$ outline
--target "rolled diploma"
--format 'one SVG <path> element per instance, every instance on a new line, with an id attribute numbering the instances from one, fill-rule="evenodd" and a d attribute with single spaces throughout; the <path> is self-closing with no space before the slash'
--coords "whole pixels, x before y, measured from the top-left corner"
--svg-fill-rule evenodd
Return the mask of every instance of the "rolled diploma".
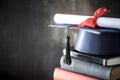
<path id="1" fill-rule="evenodd" d="M 92 16 L 79 15 L 65 14 L 56 14 L 55 13 L 54 18 L 55 23 L 62 24 L 79 24 L 86 20 L 87 18 L 91 18 Z M 105 17 L 101 17 L 99 18 L 98 18 L 96 22 L 99 27 L 110 28 L 120 29 L 120 18 L 113 18 Z"/>

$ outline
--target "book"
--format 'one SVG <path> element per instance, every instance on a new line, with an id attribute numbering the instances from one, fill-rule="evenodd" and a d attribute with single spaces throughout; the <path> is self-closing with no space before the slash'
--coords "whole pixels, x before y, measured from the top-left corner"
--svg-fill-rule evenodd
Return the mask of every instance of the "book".
<path id="1" fill-rule="evenodd" d="M 53 76 L 55 77 L 53 77 L 54 79 L 55 80 L 101 80 L 101 79 L 89 76 L 81 74 L 75 73 L 70 71 L 64 70 L 59 67 L 55 68 Z"/>
<path id="2" fill-rule="evenodd" d="M 99 78 L 105 80 L 115 80 L 120 79 L 120 66 L 113 66 L 109 67 L 100 65 L 95 63 L 93 63 L 86 61 L 74 58 L 75 57 L 71 57 L 72 63 L 69 65 L 68 65 L 63 62 L 64 56 L 62 56 L 60 62 L 60 64 L 61 68 L 67 70 L 83 74 Z"/>
<path id="3" fill-rule="evenodd" d="M 105 66 L 109 66 L 120 65 L 120 56 L 107 56 L 93 55 L 87 54 L 80 52 L 76 51 L 73 47 L 71 47 L 70 52 L 71 57 L 75 57 L 75 58 L 87 61 L 92 62 Z M 63 49 L 63 53 L 65 56 L 66 53 L 66 49 Z"/>

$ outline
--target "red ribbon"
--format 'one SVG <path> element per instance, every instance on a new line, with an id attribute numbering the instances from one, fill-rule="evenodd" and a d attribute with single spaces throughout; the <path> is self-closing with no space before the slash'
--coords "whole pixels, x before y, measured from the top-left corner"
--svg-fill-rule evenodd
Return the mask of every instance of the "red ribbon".
<path id="1" fill-rule="evenodd" d="M 93 17 L 94 18 L 89 18 L 84 21 L 77 26 L 79 28 L 86 26 L 90 28 L 97 28 L 98 27 L 96 23 L 97 19 L 100 17 L 101 17 L 106 14 L 110 12 L 111 11 L 106 8 L 106 7 L 102 7 L 98 9 L 97 9 L 94 14 Z"/>

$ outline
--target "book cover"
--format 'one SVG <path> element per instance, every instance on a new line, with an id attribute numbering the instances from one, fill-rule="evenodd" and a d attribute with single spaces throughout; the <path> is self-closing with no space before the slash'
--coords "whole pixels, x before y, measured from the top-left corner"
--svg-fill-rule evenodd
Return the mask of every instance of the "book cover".
<path id="1" fill-rule="evenodd" d="M 120 66 L 112 66 L 110 67 L 104 66 L 97 64 L 82 60 L 78 59 L 72 57 L 71 60 L 72 58 L 72 63 L 69 65 L 68 65 L 63 62 L 64 56 L 62 56 L 60 62 L 61 68 L 67 70 L 83 74 L 99 78 L 106 80 L 115 80 L 120 79 Z"/>
<path id="2" fill-rule="evenodd" d="M 92 62 L 103 65 L 104 66 L 109 66 L 120 65 L 120 56 L 105 56 L 95 55 L 85 54 L 81 52 L 76 51 L 73 47 L 71 47 L 70 52 L 71 57 L 72 57 L 83 60 L 87 61 Z M 66 49 L 63 49 L 63 53 L 65 56 L 66 52 Z"/>
<path id="3" fill-rule="evenodd" d="M 55 68 L 54 73 L 54 80 L 102 80 L 97 78 L 96 78 L 85 75 L 76 73 L 70 71 L 64 70 L 59 67 L 60 68 Z"/>

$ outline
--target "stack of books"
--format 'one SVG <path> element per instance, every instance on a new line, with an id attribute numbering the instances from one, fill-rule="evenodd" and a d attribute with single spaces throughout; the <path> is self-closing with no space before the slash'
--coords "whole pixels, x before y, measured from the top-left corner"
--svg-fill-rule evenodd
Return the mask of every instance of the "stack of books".
<path id="1" fill-rule="evenodd" d="M 55 68 L 54 73 L 54 80 L 120 80 L 120 28 L 119 21 L 118 19 L 106 18 L 100 18 L 96 20 L 96 23 L 99 28 L 96 28 L 92 29 L 85 26 L 84 27 L 79 29 L 80 28 L 76 27 L 77 25 L 81 23 L 88 18 L 92 17 L 91 16 L 73 15 L 60 14 L 56 14 L 54 17 L 55 25 L 49 25 L 49 27 L 58 28 L 66 28 L 68 29 L 67 38 L 67 46 L 64 50 L 63 48 L 63 54 L 60 60 L 60 67 Z M 70 49 L 69 40 L 70 36 L 69 32 L 69 28 L 71 27 L 74 29 L 78 29 L 79 31 L 74 47 L 71 47 Z M 68 54 L 69 52 L 69 56 Z M 92 21 L 91 22 L 92 24 Z"/>
<path id="2" fill-rule="evenodd" d="M 67 46 L 64 50 L 63 48 L 63 54 L 60 61 L 60 67 L 55 68 L 54 73 L 54 80 L 120 80 L 120 26 L 119 21 L 118 19 L 110 18 L 100 18 L 96 20 L 96 24 L 100 27 L 92 29 L 85 26 L 83 27 L 85 28 L 80 28 L 80 29 L 77 27 L 76 26 L 81 23 L 88 18 L 92 17 L 90 16 L 77 15 L 61 14 L 57 14 L 54 16 L 54 20 L 56 24 L 52 25 L 49 25 L 49 27 L 58 28 L 66 28 L 68 29 L 67 38 Z M 78 29 L 79 31 L 75 45 L 72 45 L 75 47 L 68 48 L 70 47 L 69 42 L 70 35 L 69 32 L 69 28 L 71 27 L 74 29 Z M 70 53 L 69 55 L 67 54 Z"/>
<path id="3" fill-rule="evenodd" d="M 66 53 L 66 49 L 63 49 L 63 56 L 61 58 L 60 63 L 61 67 L 56 68 L 54 72 L 54 80 L 119 80 L 120 78 L 120 56 L 111 56 L 109 57 L 98 56 L 87 54 L 81 53 L 77 51 L 73 48 L 71 46 L 70 52 L 72 60 L 72 63 L 69 65 L 64 63 L 64 61 L 63 61 L 65 57 Z"/>
<path id="4" fill-rule="evenodd" d="M 70 47 L 68 40 L 67 41 L 67 46 L 64 50 L 63 48 L 63 54 L 60 60 L 60 67 L 55 69 L 54 74 L 54 80 L 120 80 L 120 30 L 114 29 L 107 29 L 109 28 L 103 29 L 102 28 L 98 29 L 82 28 L 79 31 L 79 33 L 75 44 L 74 47 Z M 68 54 L 69 52 L 69 56 Z"/>

